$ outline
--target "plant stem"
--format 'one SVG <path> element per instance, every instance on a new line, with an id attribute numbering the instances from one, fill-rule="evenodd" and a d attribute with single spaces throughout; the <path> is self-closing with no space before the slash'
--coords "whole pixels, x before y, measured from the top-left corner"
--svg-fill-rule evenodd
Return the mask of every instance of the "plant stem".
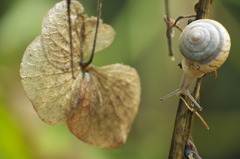
<path id="1" fill-rule="evenodd" d="M 169 159 L 188 159 L 188 157 L 186 153 L 191 151 L 192 155 L 193 153 L 195 159 L 199 159 L 201 158 L 198 154 L 195 146 L 192 139 L 191 134 L 190 132 L 194 115 L 194 112 L 192 112 L 185 106 L 184 102 L 180 99 L 176 116 L 174 128 L 172 138 L 169 156 Z M 199 0 L 199 1 L 195 6 L 195 10 L 197 14 L 196 16 L 196 20 L 199 19 L 208 18 L 210 14 L 211 5 L 213 0 Z M 195 86 L 194 90 L 193 95 L 199 103 L 200 95 L 201 79 L 198 79 Z M 190 106 L 192 102 L 185 97 L 184 97 Z M 189 147 L 189 143 L 191 144 Z"/>
<path id="2" fill-rule="evenodd" d="M 209 18 L 210 16 L 210 12 L 213 0 L 198 0 L 200 1 L 196 4 L 195 9 L 197 13 L 196 18 L 196 19 L 200 19 Z"/>

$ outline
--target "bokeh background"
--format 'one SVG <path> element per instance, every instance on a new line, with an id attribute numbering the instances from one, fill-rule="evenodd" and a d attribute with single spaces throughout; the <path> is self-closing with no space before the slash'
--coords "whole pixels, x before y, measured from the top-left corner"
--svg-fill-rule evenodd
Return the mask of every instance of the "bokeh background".
<path id="1" fill-rule="evenodd" d="M 130 65 L 136 68 L 140 74 L 142 85 L 141 105 L 126 144 L 122 147 L 117 149 L 101 149 L 90 146 L 82 142 L 70 133 L 65 125 L 50 126 L 42 122 L 33 109 L 22 87 L 19 72 L 19 67 L 23 53 L 28 45 L 41 32 L 41 19 L 46 13 L 58 0 L 0 0 L 0 7 L 0 159 L 147 159 L 164 159 L 168 157 L 175 116 L 179 99 L 175 96 L 161 103 L 159 98 L 174 90 L 178 87 L 182 72 L 177 65 L 181 59 L 178 49 L 178 38 L 179 34 L 177 30 L 173 40 L 174 50 L 176 61 L 171 61 L 167 55 L 167 44 L 165 34 L 165 23 L 163 22 L 164 8 L 163 0 L 124 0 L 112 1 L 103 0 L 102 19 L 116 29 L 116 38 L 111 46 L 95 55 L 94 64 L 100 66 L 115 63 L 122 63 Z M 240 47 L 239 43 L 240 31 L 240 0 L 216 0 L 213 4 L 211 18 L 219 21 L 225 26 L 231 35 L 232 45 L 230 56 L 218 73 L 218 78 L 214 79 L 212 74 L 206 75 L 203 81 L 201 93 L 201 105 L 205 108 L 201 114 L 209 124 L 211 130 L 207 130 L 196 117 L 192 131 L 193 138 L 201 156 L 206 159 L 235 159 L 240 158 L 240 64 Z M 170 2 L 171 17 L 175 18 L 181 15 L 189 15 L 194 14 L 193 7 L 196 1 L 184 0 L 172 1 Z M 88 15 L 96 15 L 96 0 L 81 0 Z M 186 21 L 182 20 L 180 24 L 185 25 Z"/>

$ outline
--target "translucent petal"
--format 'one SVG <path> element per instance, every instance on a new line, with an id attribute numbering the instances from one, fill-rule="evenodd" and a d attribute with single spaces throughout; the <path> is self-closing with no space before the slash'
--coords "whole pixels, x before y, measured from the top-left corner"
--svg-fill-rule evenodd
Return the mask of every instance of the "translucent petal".
<path id="1" fill-rule="evenodd" d="M 140 99 L 140 81 L 136 70 L 128 66 L 120 64 L 115 64 L 97 68 L 92 66 L 89 71 L 85 73 L 84 78 L 82 82 L 80 93 L 81 97 L 81 101 L 80 106 L 75 109 L 72 114 L 67 123 L 69 128 L 72 133 L 80 139 L 87 143 L 91 144 L 98 147 L 109 148 L 118 147 L 125 143 L 128 133 L 131 127 L 133 121 L 137 112 Z"/>
<path id="2" fill-rule="evenodd" d="M 106 24 L 102 24 L 102 21 L 100 21 L 100 24 L 98 29 L 97 40 L 95 51 L 99 51 L 107 47 L 111 44 L 114 39 L 115 35 L 115 31 L 114 30 L 111 26 Z M 87 18 L 85 22 L 86 28 L 85 34 L 86 36 L 83 46 L 83 50 L 84 54 L 85 57 L 90 55 L 92 51 L 93 44 L 94 38 L 95 33 L 96 25 L 97 18 L 93 17 L 89 18 Z"/>
<path id="3" fill-rule="evenodd" d="M 43 46 L 46 53 L 47 57 L 51 63 L 57 67 L 65 70 L 69 70 L 71 63 L 70 47 L 69 38 L 69 29 L 67 13 L 67 8 L 66 1 L 63 1 L 56 4 L 47 14 L 44 18 L 42 24 L 42 34 Z M 89 18 L 85 15 L 81 14 L 84 10 L 82 5 L 77 1 L 73 0 L 71 3 L 71 15 L 72 29 L 73 51 L 73 59 L 74 63 L 79 63 L 80 59 L 80 48 L 82 45 L 84 56 L 90 55 L 92 49 L 93 43 L 93 38 L 95 33 L 96 23 L 96 18 Z M 100 21 L 97 41 L 96 52 L 107 47 L 111 44 L 114 38 L 115 33 L 112 27 L 106 24 L 104 24 Z M 83 23 L 85 24 L 85 31 L 84 35 L 85 39 L 83 43 L 84 44 L 80 44 L 80 39 L 81 31 Z"/>
<path id="4" fill-rule="evenodd" d="M 65 122 L 67 119 L 71 106 L 76 104 L 79 100 L 79 91 L 78 89 L 81 82 L 82 74 L 79 67 L 76 66 L 74 72 L 76 78 L 74 80 L 72 77 L 72 72 L 70 71 L 67 72 L 55 67 L 50 63 L 46 57 L 45 53 L 42 46 L 41 36 L 38 36 L 28 47 L 25 52 L 22 61 L 20 70 L 20 74 L 22 78 L 22 83 L 24 88 L 36 111 L 41 119 L 47 123 L 51 124 L 55 124 Z"/>

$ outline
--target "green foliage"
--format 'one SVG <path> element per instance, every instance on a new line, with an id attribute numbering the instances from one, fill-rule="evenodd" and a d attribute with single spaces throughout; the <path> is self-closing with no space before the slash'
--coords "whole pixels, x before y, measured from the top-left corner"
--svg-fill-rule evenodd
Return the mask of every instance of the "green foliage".
<path id="1" fill-rule="evenodd" d="M 8 105 L 4 102 L 3 96 L 4 98 L 3 90 L 0 84 L 0 118 L 1 116 L 0 125 L 1 125 L 0 130 L 0 139 L 1 137 L 0 144 L 0 158 L 3 159 L 18 159 L 16 158 L 23 159 L 32 159 L 31 154 L 28 146 L 25 141 L 26 139 L 23 135 L 21 131 L 21 129 L 17 123 L 17 119 L 11 117 L 13 117 L 12 111 L 6 109 Z"/>

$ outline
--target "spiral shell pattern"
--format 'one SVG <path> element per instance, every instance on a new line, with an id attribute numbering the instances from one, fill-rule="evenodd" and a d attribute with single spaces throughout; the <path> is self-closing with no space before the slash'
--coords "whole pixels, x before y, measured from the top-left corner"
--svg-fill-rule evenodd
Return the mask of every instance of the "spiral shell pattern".
<path id="1" fill-rule="evenodd" d="M 180 43 L 179 47 L 182 54 L 185 58 L 183 61 L 187 66 L 185 67 L 193 67 L 191 69 L 197 69 L 198 72 L 207 73 L 214 71 L 220 67 L 224 63 L 228 56 L 230 49 L 231 42 L 230 41 L 230 37 L 228 33 L 224 27 L 220 23 L 213 20 L 207 19 L 202 19 L 193 22 L 188 25 L 183 31 L 180 37 Z"/>

